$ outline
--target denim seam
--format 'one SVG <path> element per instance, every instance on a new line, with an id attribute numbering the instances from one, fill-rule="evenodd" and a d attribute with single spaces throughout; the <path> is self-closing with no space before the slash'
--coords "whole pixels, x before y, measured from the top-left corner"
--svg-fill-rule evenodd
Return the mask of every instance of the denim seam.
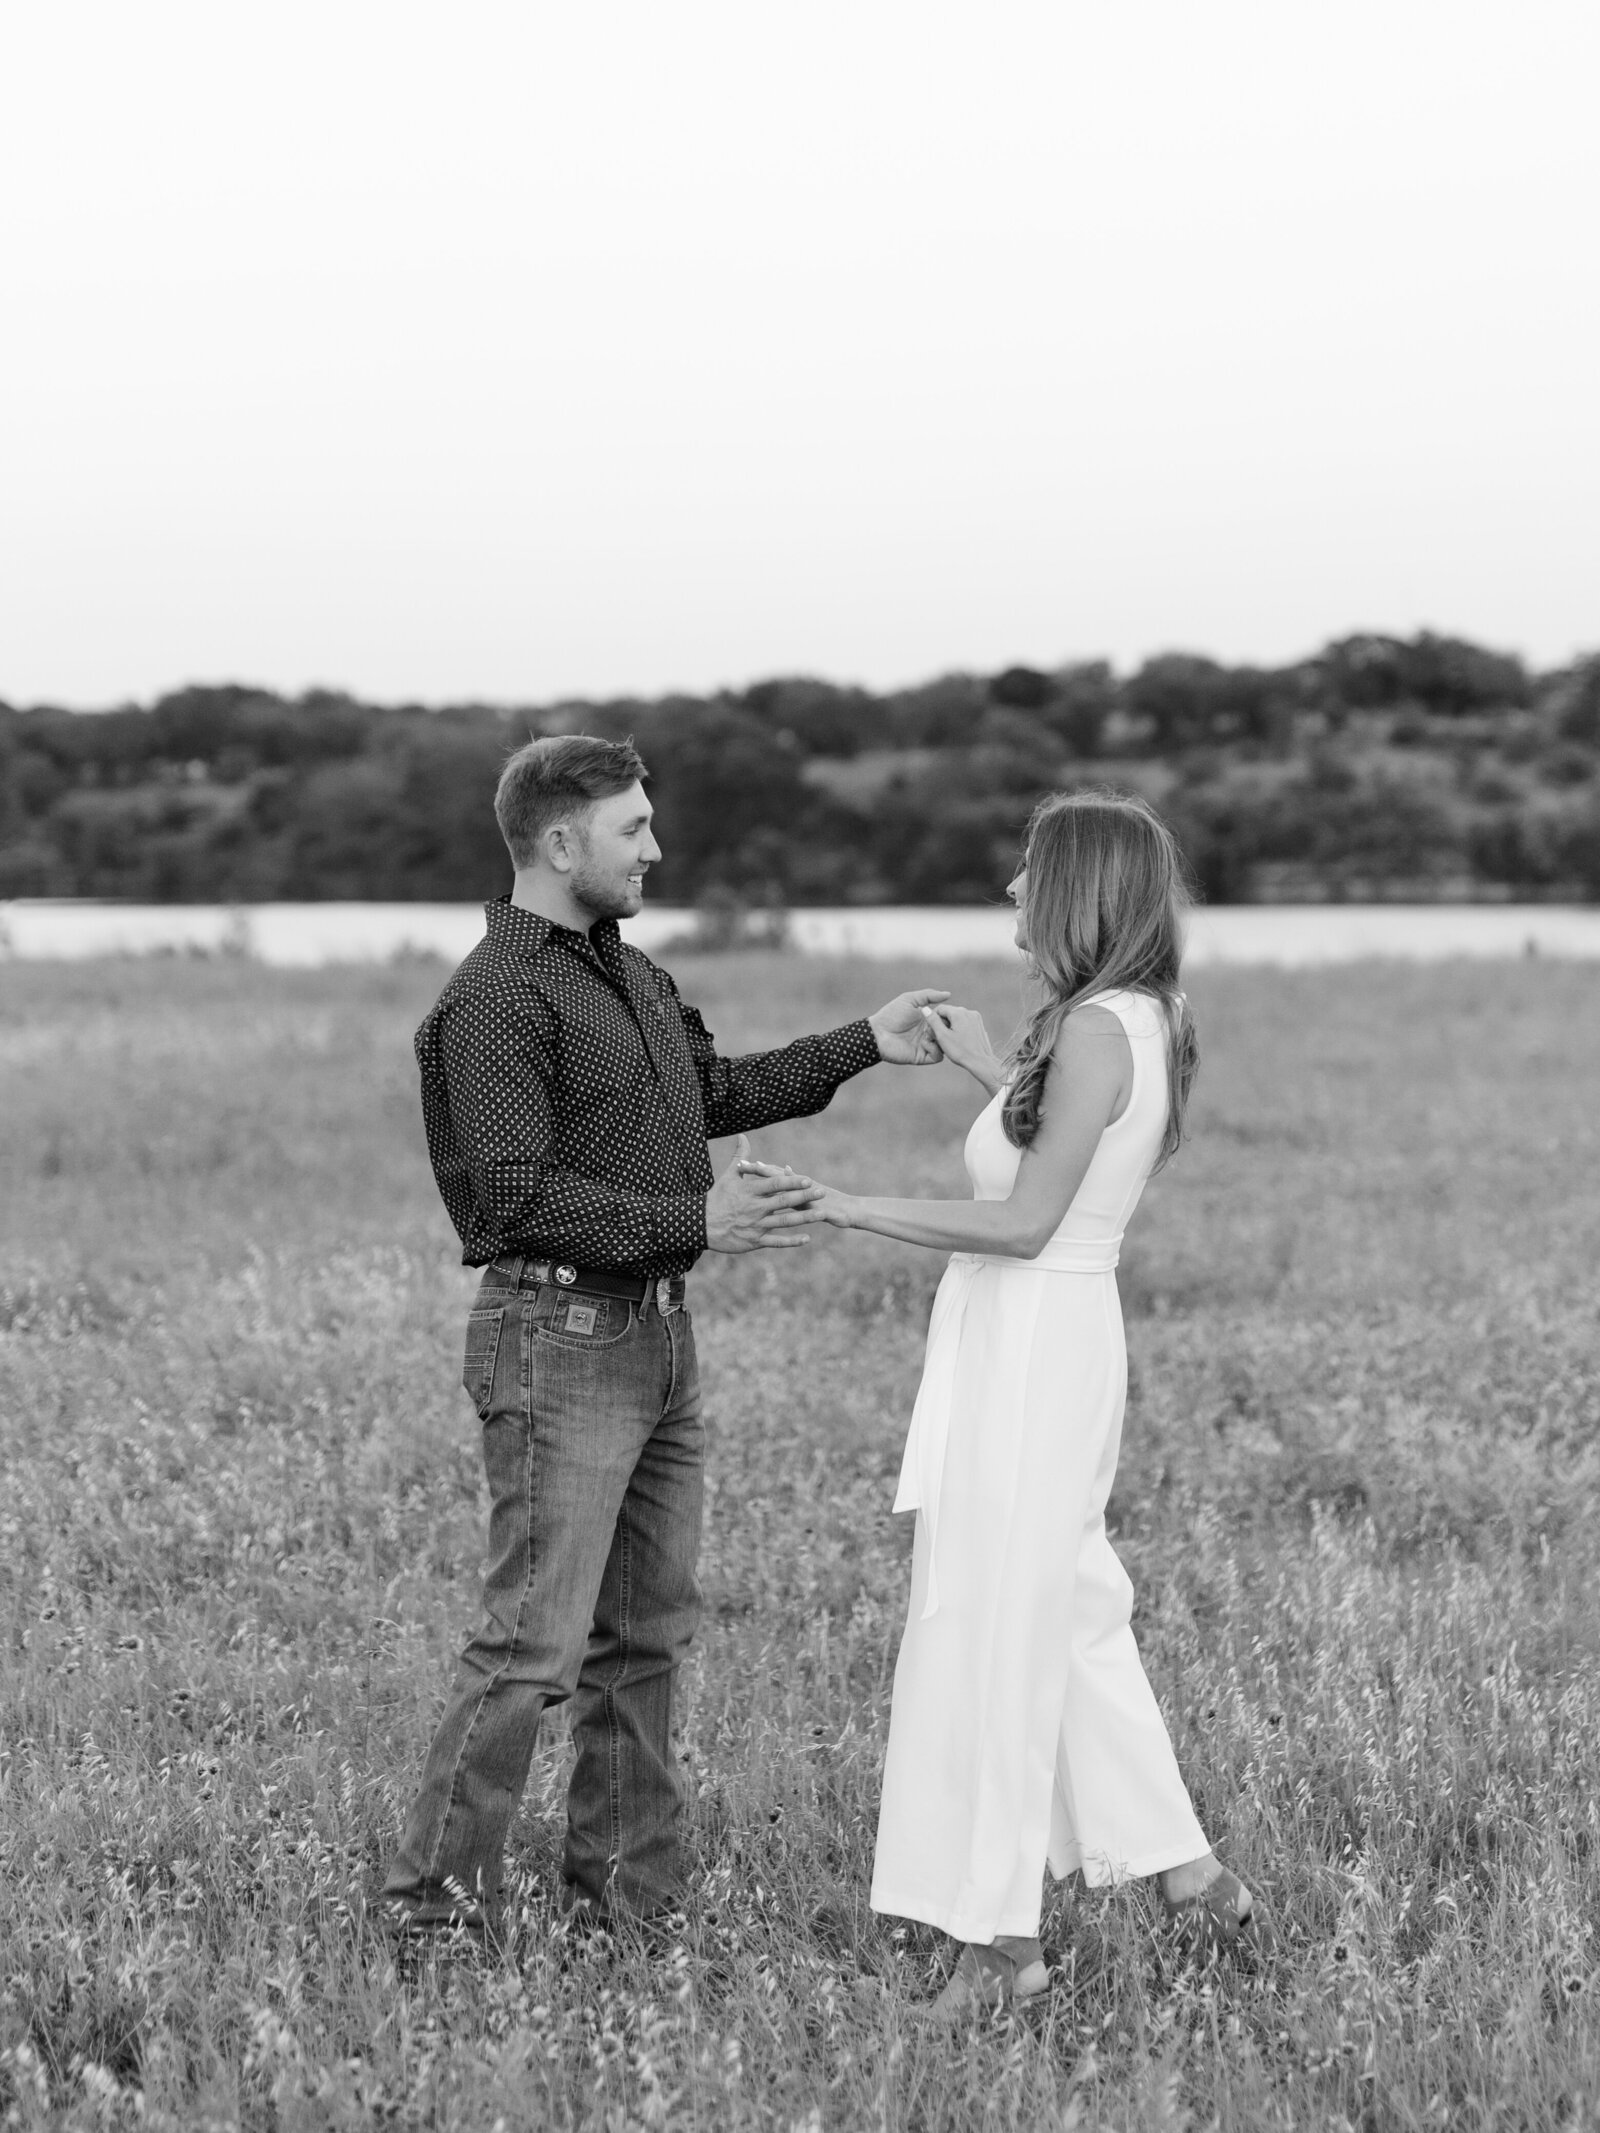
<path id="1" fill-rule="evenodd" d="M 450 1787 L 437 1836 L 425 1869 L 429 1882 L 436 1881 L 436 1869 L 454 1811 L 461 1768 L 470 1742 L 488 1699 L 513 1662 L 519 1642 L 522 1617 L 533 1580 L 533 1496 L 534 1450 L 527 1346 L 528 1324 L 525 1318 L 523 1326 L 524 1343 L 519 1344 L 519 1403 L 526 1428 L 525 1451 L 525 1524 L 527 1537 L 524 1578 L 505 1659 L 500 1667 L 484 1681 L 470 1723 L 465 1727 L 452 1771 Z M 478 1901 L 486 1902 L 488 1891 L 478 1890 Z"/>
<path id="2" fill-rule="evenodd" d="M 614 1879 L 620 1863 L 621 1837 L 621 1729 L 617 1721 L 616 1690 L 626 1674 L 630 1655 L 630 1614 L 631 1546 L 626 1497 L 619 1510 L 617 1530 L 619 1544 L 618 1655 L 616 1666 L 602 1696 L 607 1726 L 607 1769 L 609 1822 L 607 1856 L 608 1882 Z"/>

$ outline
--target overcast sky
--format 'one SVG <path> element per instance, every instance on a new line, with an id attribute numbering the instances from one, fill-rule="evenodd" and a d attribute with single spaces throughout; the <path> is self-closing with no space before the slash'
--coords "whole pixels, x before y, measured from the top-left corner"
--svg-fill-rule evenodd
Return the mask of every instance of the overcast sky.
<path id="1" fill-rule="evenodd" d="M 1272 662 L 1359 627 L 1459 632 L 1548 663 L 1600 643 L 1600 11 L 1591 0 L 1341 0 L 1338 6 L 1228 0 L 981 0 L 448 4 L 51 2 L 4 9 L 0 49 L 0 697 L 99 705 L 203 678 L 334 685 L 382 698 L 522 700 L 716 686 L 802 670 L 882 685 L 972 667 L 1185 648 Z"/>

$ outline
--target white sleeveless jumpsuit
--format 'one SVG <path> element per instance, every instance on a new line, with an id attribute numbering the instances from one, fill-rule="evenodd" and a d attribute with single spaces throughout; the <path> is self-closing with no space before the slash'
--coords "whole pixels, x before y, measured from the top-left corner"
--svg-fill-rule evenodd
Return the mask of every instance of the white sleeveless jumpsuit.
<path id="1" fill-rule="evenodd" d="M 1126 1354 L 1115 1272 L 1121 1238 L 1160 1149 L 1168 1108 L 1165 1025 L 1159 1003 L 1143 993 L 1117 992 L 1094 998 L 1118 1017 L 1133 1053 L 1132 1092 L 1123 1114 L 1105 1130 L 1062 1225 L 1035 1261 L 954 1254 L 935 1298 L 924 1365 L 894 1509 L 918 1511 L 908 1618 L 897 1663 L 871 1894 L 874 1910 L 925 1921 L 971 1943 L 1037 1933 L 1045 1863 L 1058 1879 L 1078 1868 L 1092 1885 L 1151 1874 L 1208 1852 L 1130 1629 L 1132 1586 L 1107 1537 L 1103 1515 L 1116 1469 L 1126 1392 Z M 973 1123 L 964 1153 L 977 1200 L 1008 1197 L 1021 1159 L 1001 1128 L 1002 1091 Z"/>

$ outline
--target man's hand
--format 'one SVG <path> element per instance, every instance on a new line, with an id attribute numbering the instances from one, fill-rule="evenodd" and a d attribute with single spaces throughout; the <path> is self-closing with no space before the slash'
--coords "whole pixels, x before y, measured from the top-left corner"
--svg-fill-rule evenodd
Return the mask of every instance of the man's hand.
<path id="1" fill-rule="evenodd" d="M 748 1136 L 739 1135 L 735 1158 L 717 1179 L 706 1200 L 706 1231 L 708 1249 L 737 1254 L 762 1249 L 802 1246 L 809 1242 L 805 1209 L 820 1196 L 820 1189 L 794 1172 L 756 1163 L 752 1158 Z"/>
<path id="2" fill-rule="evenodd" d="M 740 1159 L 739 1167 L 747 1172 L 778 1180 L 790 1186 L 798 1185 L 810 1188 L 811 1198 L 806 1204 L 801 1219 L 813 1226 L 820 1223 L 842 1228 L 854 1227 L 853 1214 L 858 1202 L 855 1198 L 783 1166 Z"/>
<path id="3" fill-rule="evenodd" d="M 900 995 L 869 1018 L 878 1046 L 881 1061 L 909 1065 L 936 1065 L 943 1055 L 926 1024 L 923 1009 L 950 999 L 948 991 L 936 989 L 920 989 Z"/>

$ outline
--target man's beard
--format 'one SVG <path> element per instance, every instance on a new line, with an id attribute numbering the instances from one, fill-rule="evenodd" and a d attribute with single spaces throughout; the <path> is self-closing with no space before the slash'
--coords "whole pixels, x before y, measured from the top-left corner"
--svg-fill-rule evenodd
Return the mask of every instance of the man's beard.
<path id="1" fill-rule="evenodd" d="M 633 914 L 636 893 L 627 879 L 604 875 L 592 862 L 587 851 L 583 850 L 569 880 L 569 894 L 596 919 L 621 919 Z"/>

